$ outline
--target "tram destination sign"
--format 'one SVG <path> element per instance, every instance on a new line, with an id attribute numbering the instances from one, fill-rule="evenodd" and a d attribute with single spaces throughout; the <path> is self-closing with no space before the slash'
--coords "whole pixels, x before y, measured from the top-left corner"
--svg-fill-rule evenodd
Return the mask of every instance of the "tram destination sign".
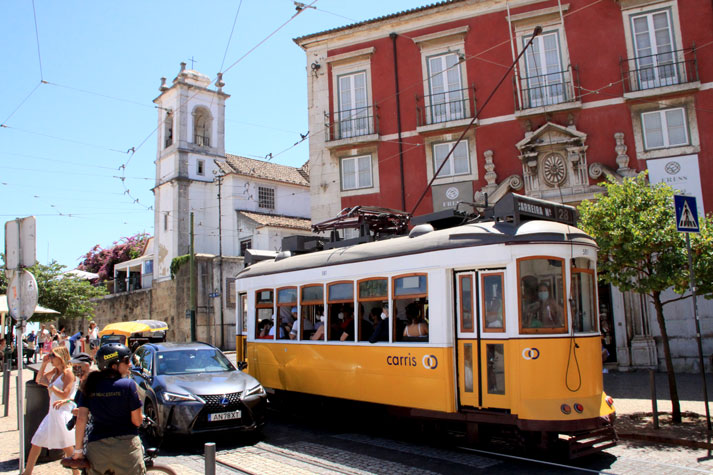
<path id="1" fill-rule="evenodd" d="M 534 198 L 528 197 L 514 193 L 510 193 L 497 202 L 494 207 L 493 215 L 496 219 L 505 220 L 511 220 L 517 225 L 522 221 L 536 219 L 553 221 L 575 226 L 578 219 L 578 213 L 574 207 L 562 204 Z"/>

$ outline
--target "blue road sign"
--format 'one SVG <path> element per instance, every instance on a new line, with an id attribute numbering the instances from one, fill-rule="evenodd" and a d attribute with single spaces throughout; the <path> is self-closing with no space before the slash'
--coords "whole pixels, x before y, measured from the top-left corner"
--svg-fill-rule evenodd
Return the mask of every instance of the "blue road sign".
<path id="1" fill-rule="evenodd" d="M 674 201 L 676 217 L 676 224 L 677 230 L 681 232 L 696 233 L 700 232 L 699 226 L 697 209 L 695 197 L 679 195 L 674 195 Z"/>

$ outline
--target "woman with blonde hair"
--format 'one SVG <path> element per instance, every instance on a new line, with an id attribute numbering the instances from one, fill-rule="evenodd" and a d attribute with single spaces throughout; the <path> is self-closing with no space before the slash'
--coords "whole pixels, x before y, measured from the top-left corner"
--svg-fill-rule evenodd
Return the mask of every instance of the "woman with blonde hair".
<path id="1" fill-rule="evenodd" d="M 32 473 L 33 469 L 43 447 L 50 449 L 63 449 L 67 457 L 73 454 L 75 439 L 74 430 L 67 430 L 67 422 L 72 418 L 71 409 L 68 405 L 61 406 L 57 409 L 53 408 L 54 403 L 59 400 L 72 398 L 76 388 L 69 352 L 65 346 L 56 346 L 43 359 L 35 381 L 36 383 L 47 387 L 50 394 L 49 409 L 47 414 L 40 424 L 31 441 L 31 447 L 28 457 L 26 468 L 22 475 L 28 475 Z M 50 362 L 54 369 L 45 373 L 46 367 Z M 79 473 L 75 469 L 73 473 Z"/>

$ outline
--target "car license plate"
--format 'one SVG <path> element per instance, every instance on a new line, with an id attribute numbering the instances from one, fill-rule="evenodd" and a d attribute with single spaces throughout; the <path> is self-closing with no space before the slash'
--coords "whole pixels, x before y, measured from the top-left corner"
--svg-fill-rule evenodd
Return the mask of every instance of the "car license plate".
<path id="1" fill-rule="evenodd" d="M 236 411 L 217 413 L 208 414 L 208 421 L 220 421 L 236 419 L 241 419 L 241 410 L 236 410 Z"/>

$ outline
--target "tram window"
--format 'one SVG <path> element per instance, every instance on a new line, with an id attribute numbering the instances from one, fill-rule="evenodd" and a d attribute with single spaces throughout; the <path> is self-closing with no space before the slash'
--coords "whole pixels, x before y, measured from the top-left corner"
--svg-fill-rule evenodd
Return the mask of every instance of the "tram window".
<path id="1" fill-rule="evenodd" d="M 504 277 L 503 273 L 493 273 L 485 274 L 481 274 L 482 303 L 483 327 L 483 332 L 505 332 L 504 314 L 503 285 Z"/>
<path id="2" fill-rule="evenodd" d="M 268 334 L 269 333 L 274 324 L 273 297 L 273 290 L 258 290 L 255 297 L 256 307 L 256 326 L 255 324 L 256 332 L 255 337 L 259 339 L 272 339 L 275 337 Z"/>
<path id="3" fill-rule="evenodd" d="M 307 340 L 312 339 L 313 335 L 317 339 L 324 340 L 324 331 L 323 329 L 317 334 L 318 328 L 324 325 L 324 290 L 322 285 L 311 285 L 302 287 L 301 292 L 301 310 L 300 314 L 301 328 L 301 340 Z"/>
<path id="4" fill-rule="evenodd" d="M 492 394 L 505 395 L 505 378 L 504 345 L 502 344 L 486 344 L 487 378 L 488 393 Z"/>
<path id="5" fill-rule="evenodd" d="M 340 282 L 328 285 L 328 313 L 327 317 L 328 325 L 328 340 L 333 341 L 354 341 L 355 329 L 353 299 L 354 286 L 353 282 Z"/>
<path id="6" fill-rule="evenodd" d="M 369 341 L 377 327 L 381 321 L 382 308 L 388 300 L 388 280 L 385 278 L 374 278 L 358 281 L 357 285 L 358 291 L 358 327 L 357 329 L 358 341 Z"/>
<path id="7" fill-rule="evenodd" d="M 469 275 L 459 275 L 460 283 L 460 295 L 461 317 L 461 331 L 466 332 L 470 332 L 474 331 L 473 302 L 473 294 L 472 290 L 473 286 L 473 278 Z"/>
<path id="8" fill-rule="evenodd" d="M 598 332 L 597 322 L 595 283 L 595 277 L 593 268 L 593 264 L 589 259 L 583 258 L 575 258 L 572 273 L 572 306 L 573 324 L 575 332 Z"/>
<path id="9" fill-rule="evenodd" d="M 566 308 L 564 304 L 564 259 L 549 257 L 533 257 L 518 260 L 520 323 L 521 333 L 562 333 L 566 331 Z"/>
<path id="10" fill-rule="evenodd" d="M 400 276 L 393 278 L 394 320 L 394 341 L 428 342 L 429 330 L 428 301 L 427 288 L 427 277 L 424 273 L 414 275 Z"/>
<path id="11" fill-rule="evenodd" d="M 297 291 L 296 287 L 281 288 L 277 290 L 277 326 L 271 330 L 277 337 L 277 339 L 289 339 L 292 328 L 294 323 L 297 319 L 298 312 L 297 305 Z"/>

